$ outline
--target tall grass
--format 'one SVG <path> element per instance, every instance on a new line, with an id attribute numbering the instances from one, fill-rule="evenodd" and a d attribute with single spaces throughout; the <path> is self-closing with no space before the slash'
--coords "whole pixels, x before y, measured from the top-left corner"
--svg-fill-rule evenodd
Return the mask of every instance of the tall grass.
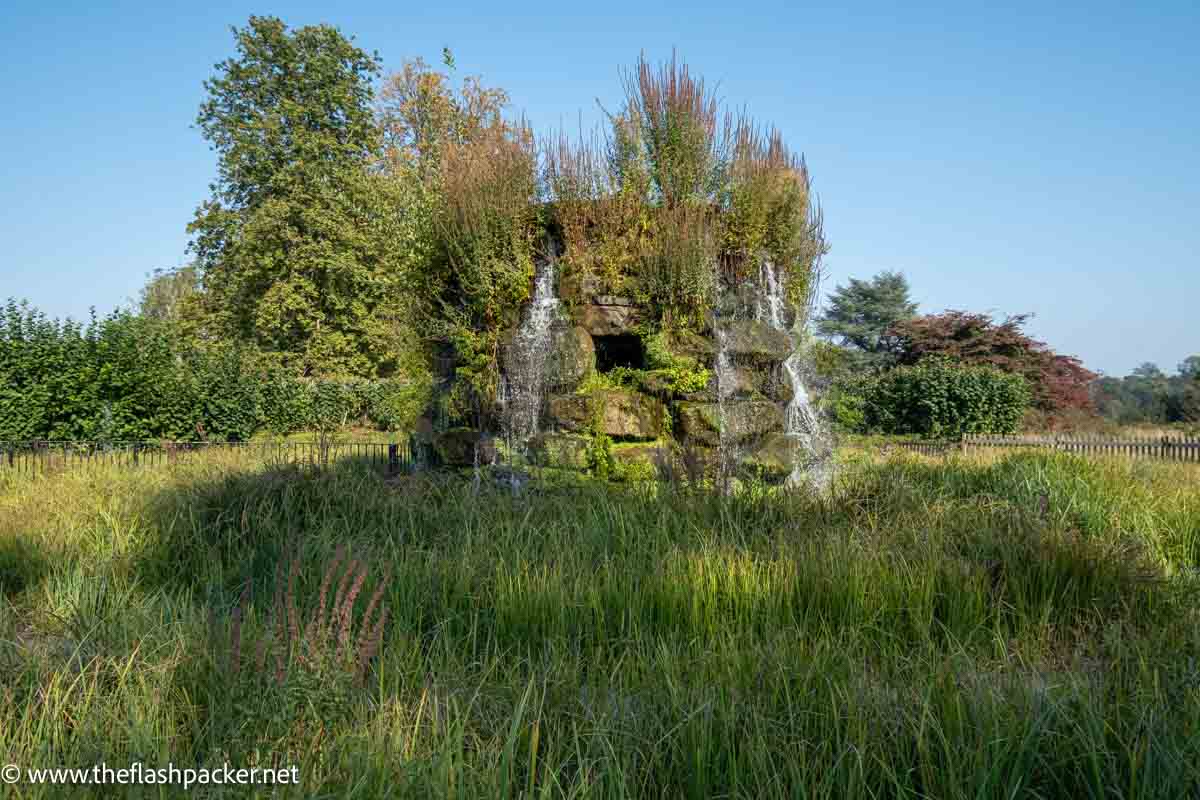
<path id="1" fill-rule="evenodd" d="M 444 476 L 383 477 L 351 461 L 320 472 L 274 467 L 235 457 L 162 468 L 0 479 L 0 756 L 24 766 L 89 766 L 94 763 L 299 765 L 303 783 L 288 796 L 549 797 L 1183 797 L 1200 792 L 1200 619 L 1200 472 L 1183 466 L 1094 462 L 1047 454 L 935 461 L 845 454 L 842 475 L 829 498 L 750 491 L 729 499 L 657 486 L 605 487 L 566 481 L 532 487 L 520 496 Z M 269 650 L 258 667 L 257 642 L 274 642 L 281 618 L 301 632 L 330 597 L 338 609 L 349 599 L 351 659 L 290 658 L 280 681 Z M 361 660 L 364 620 L 387 605 L 381 642 Z M 78 788 L 22 787 L 21 796 L 87 795 Z M 240 669 L 229 669 L 236 623 Z"/>

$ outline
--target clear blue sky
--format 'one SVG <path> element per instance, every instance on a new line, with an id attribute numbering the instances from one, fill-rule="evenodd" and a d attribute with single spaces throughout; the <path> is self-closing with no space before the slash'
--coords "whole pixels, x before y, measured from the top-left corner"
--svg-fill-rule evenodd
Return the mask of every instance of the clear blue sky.
<path id="1" fill-rule="evenodd" d="M 1100 3 L 811 5 L 686 3 L 667 11 L 647 2 L 555 3 L 333 3 L 37 3 L 8 0 L 0 33 L 0 91 L 6 106 L 0 137 L 0 297 L 25 298 L 52 315 L 82 317 L 93 304 L 103 313 L 135 296 L 150 269 L 180 265 L 186 258 L 186 225 L 214 173 L 214 158 L 192 124 L 211 66 L 234 52 L 229 25 L 242 25 L 250 14 L 274 14 L 293 25 L 333 23 L 394 67 L 417 54 L 437 64 L 443 45 L 454 49 L 460 74 L 477 74 L 506 89 L 539 130 L 597 120 L 595 98 L 612 108 L 620 96 L 618 70 L 644 50 L 654 60 L 669 56 L 672 45 L 732 103 L 780 126 L 791 145 L 805 152 L 826 213 L 828 286 L 887 269 L 906 272 L 923 313 L 953 308 L 1004 313 L 1035 312 L 1029 331 L 1096 370 L 1122 375 L 1146 359 L 1171 372 L 1182 358 L 1200 351 L 1200 325 L 1193 317 L 1200 290 L 1200 6 L 1192 2 Z"/>

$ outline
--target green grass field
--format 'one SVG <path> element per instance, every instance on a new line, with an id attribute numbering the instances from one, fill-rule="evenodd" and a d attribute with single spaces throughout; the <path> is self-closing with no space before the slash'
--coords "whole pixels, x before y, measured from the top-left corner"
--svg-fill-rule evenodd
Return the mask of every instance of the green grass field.
<path id="1" fill-rule="evenodd" d="M 122 766 L 298 766 L 302 785 L 258 788 L 286 797 L 940 797 L 1200 797 L 1200 469 L 1176 465 L 1085 461 L 1046 453 L 940 461 L 846 450 L 830 497 L 750 491 L 732 498 L 645 485 L 604 487 L 562 480 L 511 493 L 447 476 L 386 478 L 349 461 L 323 472 L 278 468 L 230 455 L 150 469 L 78 471 L 37 479 L 0 476 L 0 762 L 25 768 Z M 183 796 L 182 787 L 51 786 L 0 785 L 15 796 Z M 194 787 L 187 796 L 246 796 L 248 788 Z"/>

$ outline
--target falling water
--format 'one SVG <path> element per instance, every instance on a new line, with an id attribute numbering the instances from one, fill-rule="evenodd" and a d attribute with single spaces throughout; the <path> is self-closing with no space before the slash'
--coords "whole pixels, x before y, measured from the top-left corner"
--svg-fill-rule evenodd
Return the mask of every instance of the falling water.
<path id="1" fill-rule="evenodd" d="M 785 320 L 786 307 L 782 289 L 779 283 L 772 264 L 768 259 L 762 259 L 760 266 L 760 280 L 766 291 L 759 291 L 758 304 L 756 314 L 758 321 L 768 323 L 773 329 L 787 332 L 787 326 Z"/>
<path id="2" fill-rule="evenodd" d="M 504 419 L 507 410 L 508 392 L 508 385 L 507 376 L 502 373 L 499 378 L 496 398 L 501 418 Z"/>
<path id="3" fill-rule="evenodd" d="M 537 266 L 533 298 L 525 316 L 514 337 L 506 363 L 506 375 L 502 376 L 498 399 L 506 436 L 511 443 L 523 446 L 538 432 L 546 374 L 546 365 L 550 359 L 552 340 L 552 323 L 559 317 L 561 310 L 555 287 L 555 263 L 553 256 Z"/>
<path id="4" fill-rule="evenodd" d="M 735 447 L 736 441 L 728 427 L 730 420 L 727 411 L 727 401 L 731 398 L 736 384 L 734 366 L 729 352 L 726 332 L 722 318 L 723 314 L 722 279 L 719 262 L 713 261 L 713 287 L 714 297 L 712 326 L 716 349 L 713 374 L 716 393 L 718 416 L 717 486 L 722 493 L 729 493 L 736 459 Z"/>
<path id="5" fill-rule="evenodd" d="M 818 488 L 824 488 L 830 477 L 830 446 L 828 437 L 812 405 L 803 376 L 803 358 L 800 350 L 796 348 L 782 364 L 792 389 L 792 397 L 785 409 L 784 435 L 793 440 L 792 455 L 792 469 L 787 483 L 797 485 L 806 480 Z M 777 330 L 790 333 L 785 318 L 786 307 L 782 289 L 772 264 L 765 258 L 761 263 L 760 274 L 762 289 L 756 311 L 758 319 Z"/>
<path id="6" fill-rule="evenodd" d="M 734 367 L 728 349 L 726 332 L 718 325 L 714 323 L 714 337 L 716 341 L 717 349 L 714 365 L 718 414 L 718 484 L 726 494 L 730 489 L 729 481 L 736 465 L 736 438 L 728 428 L 730 421 L 727 411 L 727 402 L 732 395 L 735 385 Z"/>

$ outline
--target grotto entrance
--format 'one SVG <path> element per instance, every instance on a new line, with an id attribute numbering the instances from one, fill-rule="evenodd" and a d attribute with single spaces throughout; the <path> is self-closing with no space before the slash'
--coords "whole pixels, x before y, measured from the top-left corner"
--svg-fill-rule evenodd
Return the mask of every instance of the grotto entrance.
<path id="1" fill-rule="evenodd" d="M 615 335 L 593 337 L 596 354 L 596 367 L 599 373 L 607 373 L 618 367 L 626 367 L 636 369 L 643 369 L 645 361 L 644 352 L 641 338 L 634 334 L 619 334 Z"/>

